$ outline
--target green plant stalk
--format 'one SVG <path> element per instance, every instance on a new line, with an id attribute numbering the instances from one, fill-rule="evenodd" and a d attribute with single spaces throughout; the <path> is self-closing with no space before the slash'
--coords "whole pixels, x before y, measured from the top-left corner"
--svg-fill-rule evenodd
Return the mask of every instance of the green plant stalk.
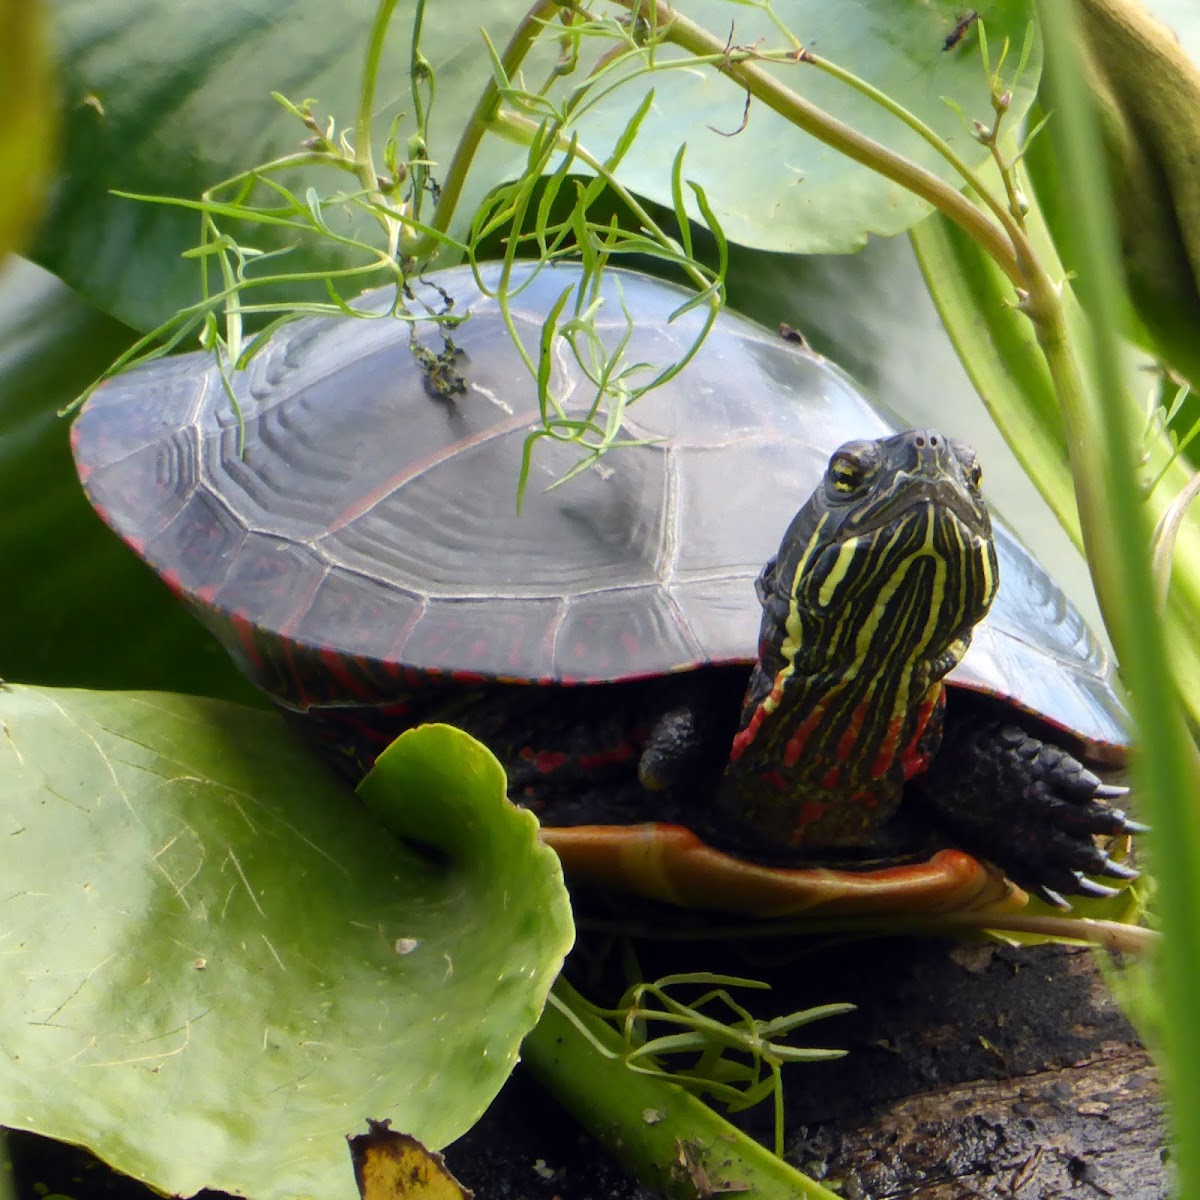
<path id="1" fill-rule="evenodd" d="M 748 922 L 722 921 L 716 928 L 711 920 L 664 931 L 662 921 L 639 923 L 624 915 L 619 921 L 588 917 L 576 918 L 580 930 L 626 937 L 666 938 L 680 942 L 711 941 L 716 936 L 728 942 L 752 942 L 756 940 L 824 936 L 847 938 L 898 936 L 922 938 L 964 937 L 977 939 L 1010 934 L 1092 945 L 1123 954 L 1151 954 L 1162 940 L 1157 932 L 1129 922 L 1136 920 L 1135 901 L 1115 919 L 1096 918 L 1032 909 L 1011 913 L 947 913 L 922 916 L 883 916 L 761 921 Z"/>
<path id="2" fill-rule="evenodd" d="M 493 123 L 501 99 L 499 85 L 494 75 L 486 84 L 468 120 L 441 182 L 440 194 L 430 223 L 435 229 L 448 230 L 462 192 L 469 169 L 481 141 Z M 500 62 L 506 77 L 511 78 L 517 71 L 545 26 L 563 7 L 557 0 L 538 0 L 521 20 L 500 57 Z M 416 244 L 413 250 L 413 257 L 422 258 L 433 250 L 433 241 L 427 238 Z"/>
<path id="3" fill-rule="evenodd" d="M 1180 716 L 1161 626 L 1157 619 L 1148 548 L 1150 528 L 1137 488 L 1133 450 L 1137 436 L 1134 411 L 1121 386 L 1116 346 L 1121 310 L 1115 224 L 1104 168 L 1103 150 L 1075 48 L 1080 44 L 1074 9 L 1060 0 L 1041 0 L 1039 9 L 1055 82 L 1057 115 L 1049 130 L 1064 171 L 1075 187 L 1077 288 L 1086 295 L 1093 335 L 1086 347 L 1094 400 L 1073 357 L 1061 304 L 1039 307 L 1039 335 L 1064 405 L 1074 469 L 1076 446 L 1094 430 L 1104 473 L 1086 480 L 1075 469 L 1076 486 L 1100 494 L 1090 497 L 1091 514 L 1105 516 L 1104 525 L 1091 529 L 1088 544 L 1094 572 L 1113 571 L 1102 582 L 1121 618 L 1111 629 L 1129 687 L 1140 741 L 1132 769 L 1144 809 L 1157 830 L 1152 846 L 1164 935 L 1159 966 L 1163 1007 L 1164 1075 L 1172 1101 L 1177 1195 L 1200 1196 L 1200 1102 L 1195 1085 L 1200 1076 L 1200 1024 L 1194 1017 L 1200 984 L 1200 816 L 1200 762 Z"/>
<path id="4" fill-rule="evenodd" d="M 839 1200 L 836 1194 L 807 1178 L 712 1111 L 704 1103 L 680 1087 L 629 1069 L 619 1057 L 624 1048 L 617 1031 L 590 1012 L 580 995 L 560 977 L 536 1028 L 523 1042 L 522 1061 L 554 1096 L 646 1185 L 670 1197 L 695 1198 L 743 1192 L 763 1200 Z"/>
<path id="5" fill-rule="evenodd" d="M 671 8 L 664 0 L 656 0 L 656 19 L 664 39 L 708 62 L 752 96 L 796 126 L 838 152 L 913 192 L 968 231 L 990 254 L 1017 286 L 1023 286 L 1023 270 L 1006 231 L 959 191 L 923 167 L 831 116 L 753 64 L 758 55 L 754 50 L 729 50 L 721 40 Z M 643 8 L 643 0 L 612 0 L 636 14 Z M 798 50 L 794 59 L 799 63 L 804 52 Z"/>
<path id="6" fill-rule="evenodd" d="M 375 90 L 388 29 L 397 0 L 379 0 L 369 36 L 364 62 L 356 123 L 354 152 L 356 173 L 367 196 L 382 212 L 391 208 L 381 191 L 372 151 L 372 122 L 375 104 Z M 384 220 L 388 241 L 388 257 L 395 257 L 402 224 L 396 216 L 387 216 Z M 414 57 L 419 39 L 419 31 L 426 0 L 417 0 L 414 18 Z M 414 74 L 411 82 L 415 98 L 418 91 L 418 81 Z"/>
<path id="7" fill-rule="evenodd" d="M 810 52 L 806 52 L 806 62 L 857 91 L 905 124 L 950 163 L 963 181 L 971 188 L 1008 235 L 1020 258 L 1028 257 L 1031 251 L 1025 240 L 1021 224 L 984 183 L 977 174 L 945 140 L 937 135 L 930 127 L 885 93 L 836 64 Z"/>

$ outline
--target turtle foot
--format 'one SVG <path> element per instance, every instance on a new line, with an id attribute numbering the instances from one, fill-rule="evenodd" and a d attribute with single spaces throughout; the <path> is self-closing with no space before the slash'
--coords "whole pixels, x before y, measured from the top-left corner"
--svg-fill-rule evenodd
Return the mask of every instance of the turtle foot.
<path id="1" fill-rule="evenodd" d="M 1065 896 L 1110 897 L 1119 891 L 1093 877 L 1126 883 L 1138 877 L 1138 871 L 1111 858 L 1097 837 L 1112 838 L 1146 831 L 1112 803 L 1126 796 L 1128 789 L 1107 784 L 1063 748 L 1037 737 L 1010 721 L 963 719 L 947 738 L 927 774 L 915 781 L 922 801 L 942 829 L 964 848 L 997 864 L 1014 882 L 1055 907 L 1070 908 Z"/>

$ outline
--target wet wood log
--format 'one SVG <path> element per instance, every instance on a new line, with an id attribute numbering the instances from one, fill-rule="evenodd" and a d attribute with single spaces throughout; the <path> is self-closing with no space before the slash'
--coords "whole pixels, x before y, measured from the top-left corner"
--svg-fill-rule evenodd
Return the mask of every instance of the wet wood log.
<path id="1" fill-rule="evenodd" d="M 1090 951 L 1064 947 L 1004 948 L 985 945 L 888 940 L 805 955 L 782 967 L 743 964 L 736 969 L 772 980 L 768 1015 L 829 1000 L 851 1000 L 860 1006 L 855 1014 L 805 1029 L 806 1041 L 848 1048 L 846 1059 L 791 1069 L 787 1093 L 787 1157 L 851 1200 L 955 1200 L 971 1197 L 1037 1200 L 1115 1196 L 1125 1200 L 1167 1200 L 1169 1189 L 1161 1108 L 1153 1065 L 1099 975 Z M 649 1196 L 602 1155 L 518 1072 L 478 1128 L 447 1151 L 449 1166 L 480 1196 L 519 1196 L 542 1200 L 645 1200 Z M 647 974 L 695 968 L 705 955 L 670 947 L 659 962 L 642 956 Z M 742 1123 L 767 1141 L 771 1115 L 762 1108 Z"/>
<path id="2" fill-rule="evenodd" d="M 823 1127 L 793 1147 L 797 1161 L 849 1199 L 903 1197 L 913 1200 L 955 1200 L 975 1196 L 1018 1197 L 1024 1200 L 1068 1196 L 1113 1196 L 1128 1200 L 1160 1200 L 1168 1194 L 1162 1151 L 1162 1120 L 1153 1068 L 1144 1050 L 1112 1045 L 1084 1062 L 1013 1079 L 969 1082 L 937 1092 L 926 1092 L 875 1108 L 864 1125 L 839 1122 Z"/>
<path id="3" fill-rule="evenodd" d="M 837 1073 L 838 1081 L 820 1100 L 810 1088 L 788 1111 L 794 1133 L 788 1156 L 850 1198 L 933 1200 L 980 1196 L 1044 1200 L 1064 1196 L 1116 1196 L 1128 1200 L 1165 1200 L 1168 1195 L 1161 1105 L 1153 1065 L 1100 976 L 1090 951 L 1059 946 L 1014 950 L 974 945 L 924 947 L 905 960 L 898 945 L 886 950 L 874 973 L 878 999 L 855 1016 L 855 1050 Z M 890 978 L 892 994 L 880 996 L 878 983 Z"/>

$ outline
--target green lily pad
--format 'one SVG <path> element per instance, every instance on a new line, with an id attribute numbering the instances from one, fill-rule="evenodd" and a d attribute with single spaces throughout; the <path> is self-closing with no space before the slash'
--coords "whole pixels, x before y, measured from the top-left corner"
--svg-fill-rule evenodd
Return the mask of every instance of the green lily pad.
<path id="1" fill-rule="evenodd" d="M 484 748 L 447 726 L 413 731 L 391 749 L 364 788 L 366 807 L 304 752 L 275 717 L 228 703 L 149 693 L 93 693 L 9 688 L 0 695 L 0 770 L 6 793 L 0 863 L 5 885 L 0 942 L 5 1005 L 0 1013 L 0 1123 L 85 1145 L 120 1170 L 172 1195 L 214 1187 L 263 1199 L 355 1196 L 344 1140 L 370 1114 L 437 1148 L 471 1126 L 507 1077 L 572 939 L 569 910 L 556 857 L 537 842 L 534 818 L 506 802 L 501 768 Z M 436 861 L 404 844 L 413 835 L 437 850 Z"/>
<path id="2" fill-rule="evenodd" d="M 609 153 L 646 90 L 654 88 L 654 102 L 619 176 L 627 187 L 664 205 L 671 203 L 670 181 L 662 166 L 687 142 L 686 177 L 703 187 L 727 237 L 741 245 L 789 254 L 840 253 L 862 249 L 870 235 L 888 236 L 907 230 L 930 211 L 929 203 L 801 130 L 738 87 L 701 69 L 658 72 L 608 99 L 581 123 L 581 141 L 595 152 Z M 1003 77 L 1012 81 L 1010 120 L 1019 121 L 1033 100 L 1040 71 L 1040 50 L 1034 41 L 1024 75 L 1012 80 L 1022 45 L 1034 22 L 1032 5 L 1022 0 L 995 0 L 969 8 L 955 0 L 868 0 L 851 5 L 805 0 L 769 5 L 732 5 L 721 0 L 698 0 L 680 11 L 690 20 L 735 47 L 785 48 L 770 13 L 781 19 L 808 50 L 874 86 L 931 128 L 967 163 L 978 168 L 989 154 L 974 138 L 969 120 L 994 120 L 976 29 L 959 23 L 972 10 L 985 22 L 993 66 L 1006 39 L 1012 46 Z M 782 85 L 856 131 L 961 188 L 963 182 L 937 151 L 888 111 L 841 80 L 794 59 L 763 68 Z M 668 48 L 659 61 L 680 55 Z"/>

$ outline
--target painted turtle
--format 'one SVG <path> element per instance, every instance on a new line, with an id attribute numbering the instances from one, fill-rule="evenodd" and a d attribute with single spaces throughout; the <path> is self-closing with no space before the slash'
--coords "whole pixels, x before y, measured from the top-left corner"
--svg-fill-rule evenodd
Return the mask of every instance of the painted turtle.
<path id="1" fill-rule="evenodd" d="M 540 440 L 522 513 L 514 495 L 523 441 L 536 420 L 537 392 L 493 298 L 499 268 L 445 270 L 413 286 L 412 320 L 307 319 L 287 327 L 235 378 L 236 412 L 208 355 L 160 360 L 104 385 L 77 418 L 71 437 L 81 479 L 98 512 L 194 609 L 253 681 L 360 773 L 403 727 L 446 719 L 482 736 L 507 764 L 513 797 L 540 811 L 546 836 L 573 875 L 684 903 L 774 916 L 808 910 L 928 910 L 1024 904 L 1023 887 L 1060 906 L 1063 894 L 1108 894 L 1090 875 L 1129 879 L 1135 872 L 1107 857 L 1102 841 L 1138 829 L 1108 803 L 1120 795 L 1081 764 L 1119 765 L 1126 753 L 1125 717 L 1100 647 L 1060 590 L 1000 522 L 990 527 L 972 451 L 927 430 L 900 433 L 822 357 L 726 312 L 684 372 L 642 398 L 624 416 L 624 431 L 645 444 L 617 449 L 561 487 L 547 489 L 578 457 L 577 446 Z M 679 356 L 694 338 L 701 314 L 677 311 L 689 294 L 643 275 L 610 269 L 594 298 L 604 301 L 595 330 L 637 380 Z M 512 319 L 537 361 L 543 321 L 579 268 L 519 268 L 509 285 Z M 570 415 L 588 410 L 594 344 L 580 333 L 545 345 L 551 390 Z M 365 295 L 363 309 L 386 314 L 394 296 Z M 452 302 L 457 328 L 437 323 Z"/>

